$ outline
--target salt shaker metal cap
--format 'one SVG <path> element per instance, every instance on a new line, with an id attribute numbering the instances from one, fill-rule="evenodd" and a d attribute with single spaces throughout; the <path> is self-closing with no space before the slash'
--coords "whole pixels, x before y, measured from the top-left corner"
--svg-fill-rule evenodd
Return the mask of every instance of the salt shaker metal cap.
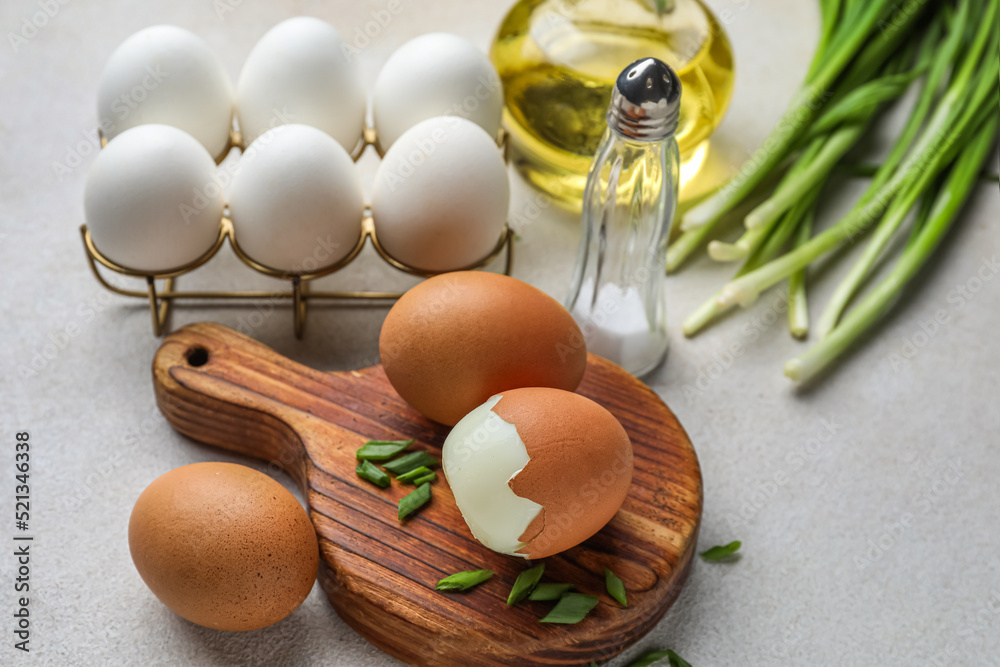
<path id="1" fill-rule="evenodd" d="M 661 141 L 675 132 L 679 122 L 681 83 L 675 72 L 665 63 L 655 58 L 647 57 L 636 61 L 624 69 L 617 78 L 607 116 L 609 126 L 627 137 L 643 141 Z"/>

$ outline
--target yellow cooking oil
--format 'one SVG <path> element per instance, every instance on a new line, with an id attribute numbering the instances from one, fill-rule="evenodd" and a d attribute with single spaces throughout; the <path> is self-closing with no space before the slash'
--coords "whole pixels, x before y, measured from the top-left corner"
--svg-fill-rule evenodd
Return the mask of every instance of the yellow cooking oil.
<path id="1" fill-rule="evenodd" d="M 490 52 L 503 84 L 505 98 L 504 123 L 510 135 L 511 160 L 526 179 L 569 209 L 580 210 L 587 171 L 607 125 L 605 118 L 616 76 L 630 63 L 644 57 L 656 57 L 673 67 L 682 82 L 682 100 L 677 138 L 681 155 L 681 200 L 707 156 L 709 137 L 721 120 L 730 100 L 735 75 L 731 45 L 719 22 L 699 0 L 519 0 L 502 22 Z"/>

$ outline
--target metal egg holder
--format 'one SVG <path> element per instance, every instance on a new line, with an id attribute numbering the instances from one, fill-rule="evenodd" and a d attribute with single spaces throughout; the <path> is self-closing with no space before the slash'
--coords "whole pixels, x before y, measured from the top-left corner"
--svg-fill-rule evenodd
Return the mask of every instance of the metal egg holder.
<path id="1" fill-rule="evenodd" d="M 335 273 L 350 264 L 370 241 L 377 254 L 389 265 L 402 272 L 421 277 L 429 277 L 441 273 L 425 271 L 402 262 L 391 256 L 379 242 L 370 207 L 366 205 L 362 222 L 362 232 L 356 245 L 346 256 L 334 264 L 307 272 L 291 272 L 272 268 L 255 261 L 244 253 L 238 244 L 233 223 L 228 214 L 228 207 L 224 211 L 218 238 L 209 250 L 196 260 L 168 272 L 154 273 L 132 269 L 116 263 L 101 254 L 94 244 L 85 223 L 80 228 L 86 253 L 92 272 L 100 284 L 113 293 L 129 297 L 147 299 L 150 307 L 154 336 L 161 336 L 164 332 L 174 303 L 181 299 L 200 300 L 290 300 L 292 304 L 295 337 L 302 338 L 311 301 L 351 300 L 396 300 L 403 294 L 397 291 L 315 291 L 310 288 L 311 281 Z M 270 291 L 182 291 L 177 289 L 177 278 L 207 264 L 227 241 L 238 258 L 256 272 L 291 282 L 291 289 Z M 512 271 L 514 234 L 506 223 L 496 245 L 486 257 L 471 265 L 453 270 L 472 270 L 486 267 L 507 248 L 503 274 L 510 275 Z M 99 266 L 126 276 L 146 279 L 146 290 L 130 290 L 113 285 L 105 279 Z M 385 153 L 378 145 L 375 128 L 367 127 L 350 157 L 356 162 L 370 145 L 381 158 Z M 245 150 L 239 132 L 234 130 L 230 135 L 229 143 L 215 162 L 220 165 L 234 148 Z M 498 133 L 497 142 L 506 164 L 508 160 L 507 133 L 502 129 Z M 100 130 L 99 135 L 102 148 L 108 143 Z M 164 280 L 162 289 L 157 288 L 156 280 Z"/>

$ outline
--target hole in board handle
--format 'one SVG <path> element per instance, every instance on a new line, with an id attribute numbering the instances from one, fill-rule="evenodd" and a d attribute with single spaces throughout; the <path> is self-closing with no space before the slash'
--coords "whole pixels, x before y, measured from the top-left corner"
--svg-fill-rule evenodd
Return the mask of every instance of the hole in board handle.
<path id="1" fill-rule="evenodd" d="M 205 365 L 209 359 L 209 351 L 202 347 L 196 347 L 189 350 L 187 354 L 187 361 L 190 366 L 195 367 L 199 367 Z"/>

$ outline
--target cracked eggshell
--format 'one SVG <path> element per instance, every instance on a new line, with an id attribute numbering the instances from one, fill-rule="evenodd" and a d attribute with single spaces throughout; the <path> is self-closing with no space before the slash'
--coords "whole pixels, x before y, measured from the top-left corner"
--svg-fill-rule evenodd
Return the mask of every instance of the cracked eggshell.
<path id="1" fill-rule="evenodd" d="M 365 119 L 367 99 L 356 64 L 348 56 L 352 48 L 333 26 L 317 18 L 300 16 L 283 21 L 269 30 L 255 45 L 246 60 L 237 83 L 237 113 L 244 144 L 248 145 L 269 129 L 283 124 L 298 123 L 316 127 L 333 137 L 350 153 L 361 139 Z"/>
<path id="2" fill-rule="evenodd" d="M 586 348 L 579 326 L 564 307 L 541 290 L 509 276 L 479 271 L 445 273 L 428 279 L 407 291 L 389 311 L 381 330 L 379 344 L 382 365 L 389 380 L 400 396 L 424 415 L 443 424 L 453 425 L 491 396 L 517 387 L 553 387 L 572 391 L 580 384 L 587 364 Z"/>
<path id="3" fill-rule="evenodd" d="M 204 147 L 190 135 L 174 127 L 160 124 L 137 126 L 122 133 L 98 153 L 88 173 L 84 194 L 85 219 L 95 246 L 107 258 L 130 269 L 154 273 L 166 272 L 196 260 L 210 249 L 218 238 L 224 205 L 222 188 L 218 183 L 216 165 Z"/>
<path id="4" fill-rule="evenodd" d="M 190 134 L 202 144 L 213 158 L 219 157 L 228 144 L 232 127 L 234 96 L 233 85 L 223 63 L 202 39 L 189 31 L 175 26 L 157 25 L 140 30 L 129 37 L 112 53 L 103 70 L 98 85 L 98 113 L 99 125 L 109 141 L 128 129 L 139 125 L 160 123 L 176 127 Z"/>
<path id="5" fill-rule="evenodd" d="M 502 553 L 534 559 L 547 557 L 572 548 L 597 533 L 620 509 L 631 483 L 633 467 L 632 446 L 624 429 L 612 414 L 591 399 L 563 390 L 548 388 L 520 388 L 492 397 L 460 421 L 449 435 L 442 448 L 443 468 L 458 506 L 475 537 L 486 546 Z"/>
<path id="6" fill-rule="evenodd" d="M 303 507 L 281 484 L 266 475 L 243 465 L 208 462 L 179 467 L 154 480 L 140 495 L 129 518 L 128 539 L 133 562 L 144 582 L 167 607 L 187 620 L 209 628 L 232 631 L 254 630 L 274 624 L 292 613 L 310 593 L 318 571 L 318 544 L 312 523 Z"/>
<path id="7" fill-rule="evenodd" d="M 345 257 L 354 249 L 361 235 L 364 206 L 361 181 L 355 165 L 343 147 L 321 130 L 305 125 L 292 124 L 276 128 L 250 145 L 241 159 L 230 196 L 230 213 L 238 245 L 249 257 L 270 268 L 290 272 L 309 272 L 332 265 Z"/>

